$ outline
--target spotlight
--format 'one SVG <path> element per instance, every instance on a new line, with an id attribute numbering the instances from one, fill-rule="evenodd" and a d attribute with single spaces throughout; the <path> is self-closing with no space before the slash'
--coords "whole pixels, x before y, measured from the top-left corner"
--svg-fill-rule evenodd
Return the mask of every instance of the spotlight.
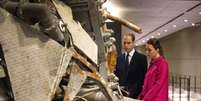
<path id="1" fill-rule="evenodd" d="M 175 28 L 178 26 L 174 25 L 172 26 Z"/>
<path id="2" fill-rule="evenodd" d="M 186 20 L 185 18 L 184 22 L 188 22 L 187 18 Z"/>

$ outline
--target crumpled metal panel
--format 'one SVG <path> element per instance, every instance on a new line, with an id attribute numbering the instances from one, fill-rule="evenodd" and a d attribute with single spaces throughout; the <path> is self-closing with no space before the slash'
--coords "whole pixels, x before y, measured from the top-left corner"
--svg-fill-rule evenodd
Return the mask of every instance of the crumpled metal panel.
<path id="1" fill-rule="evenodd" d="M 36 30 L 35 30 L 24 24 L 18 19 L 17 18 L 13 18 L 11 15 L 0 8 L 0 15 L 1 20 L 0 25 L 0 44 L 2 45 L 5 58 L 6 61 L 9 74 L 14 95 L 15 99 L 15 101 L 48 101 L 50 100 L 49 93 L 52 88 L 58 67 L 59 67 L 63 51 L 66 50 L 61 45 Z"/>
<path id="2" fill-rule="evenodd" d="M 64 22 L 67 26 L 68 29 L 71 34 L 73 41 L 73 45 L 74 45 L 79 49 L 95 63 L 97 64 L 98 62 L 98 46 L 96 44 L 88 34 L 82 27 L 78 21 L 77 23 L 74 19 L 73 21 L 72 11 L 71 8 L 66 5 L 63 3 L 57 0 L 52 0 L 54 4 L 57 9 L 57 10 Z"/>

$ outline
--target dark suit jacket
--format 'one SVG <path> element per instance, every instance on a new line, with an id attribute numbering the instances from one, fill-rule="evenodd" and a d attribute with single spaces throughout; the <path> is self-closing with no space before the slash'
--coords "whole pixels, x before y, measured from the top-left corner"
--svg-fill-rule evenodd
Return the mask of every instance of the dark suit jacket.
<path id="1" fill-rule="evenodd" d="M 147 59 L 145 55 L 138 53 L 135 49 L 135 51 L 132 57 L 128 68 L 125 68 L 125 54 L 120 55 L 117 59 L 117 62 L 115 74 L 119 79 L 120 86 L 126 87 L 124 89 L 130 93 L 129 96 L 130 97 L 137 99 L 137 98 L 140 93 L 142 89 L 144 78 L 147 68 Z"/>

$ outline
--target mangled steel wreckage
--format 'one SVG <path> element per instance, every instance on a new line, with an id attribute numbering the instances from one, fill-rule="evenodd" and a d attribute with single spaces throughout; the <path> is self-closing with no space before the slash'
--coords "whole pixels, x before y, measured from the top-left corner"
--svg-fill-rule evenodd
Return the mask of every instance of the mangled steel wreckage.
<path id="1" fill-rule="evenodd" d="M 108 45 L 105 39 L 111 35 L 111 31 L 106 28 L 105 24 L 105 20 L 108 19 L 114 20 L 119 22 L 131 29 L 139 33 L 142 32 L 140 28 L 126 20 L 118 18 L 109 14 L 101 5 L 106 1 L 104 0 L 27 0 L 0 0 L 0 62 L 1 84 L 0 93 L 1 97 L 0 98 L 6 101 L 74 101 L 93 101 L 97 100 L 104 101 L 135 101 L 129 98 L 125 99 L 122 94 L 116 78 L 113 74 L 108 72 L 107 60 L 105 54 L 107 53 L 106 49 Z"/>

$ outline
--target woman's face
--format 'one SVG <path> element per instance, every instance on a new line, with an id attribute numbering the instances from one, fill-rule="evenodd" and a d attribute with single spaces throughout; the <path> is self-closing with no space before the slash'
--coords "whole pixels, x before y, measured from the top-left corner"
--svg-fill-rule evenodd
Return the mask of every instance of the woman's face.
<path id="1" fill-rule="evenodd" d="M 147 45 L 145 46 L 147 55 L 150 59 L 155 59 L 159 53 L 158 49 L 156 49 L 152 46 L 154 45 L 149 44 L 145 44 Z"/>

